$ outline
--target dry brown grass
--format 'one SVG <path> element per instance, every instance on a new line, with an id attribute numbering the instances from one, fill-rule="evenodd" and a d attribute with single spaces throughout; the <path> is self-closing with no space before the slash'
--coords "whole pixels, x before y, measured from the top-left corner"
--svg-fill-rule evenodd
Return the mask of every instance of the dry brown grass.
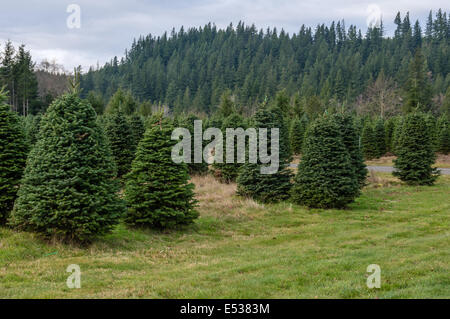
<path id="1" fill-rule="evenodd" d="M 395 177 L 392 174 L 388 173 L 384 173 L 376 172 L 372 170 L 369 170 L 369 173 L 367 179 L 367 185 L 366 187 L 376 188 L 389 187 L 399 185 L 401 185 L 401 182 Z"/>
<path id="2" fill-rule="evenodd" d="M 239 218 L 245 216 L 252 219 L 252 212 L 259 209 L 263 209 L 264 205 L 258 203 L 250 199 L 240 197 L 235 195 L 237 187 L 236 183 L 224 184 L 221 183 L 211 175 L 205 175 L 203 176 L 194 176 L 191 180 L 195 185 L 196 198 L 199 202 L 198 211 L 204 216 L 221 217 L 226 216 Z"/>

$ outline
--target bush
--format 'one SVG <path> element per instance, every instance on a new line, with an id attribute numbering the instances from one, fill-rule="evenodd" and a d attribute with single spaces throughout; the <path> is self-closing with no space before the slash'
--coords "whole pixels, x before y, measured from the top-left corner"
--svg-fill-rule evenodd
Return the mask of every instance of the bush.
<path id="1" fill-rule="evenodd" d="M 294 202 L 300 204 L 315 208 L 342 208 L 352 202 L 360 193 L 359 179 L 353 167 L 351 158 L 345 145 L 342 136 L 341 128 L 337 121 L 331 117 L 325 116 L 317 119 L 308 130 L 306 137 L 302 160 L 299 166 L 292 190 L 292 198 Z"/>
<path id="2" fill-rule="evenodd" d="M 9 216 L 11 210 L 15 201 L 20 180 L 22 176 L 25 165 L 28 150 L 24 131 L 21 125 L 19 117 L 15 112 L 10 111 L 9 105 L 5 104 L 6 96 L 0 90 L 0 224 L 4 224 Z"/>
<path id="3" fill-rule="evenodd" d="M 426 116 L 422 113 L 413 113 L 407 115 L 404 120 L 397 150 L 398 159 L 394 160 L 394 166 L 396 170 L 393 174 L 408 184 L 417 185 L 432 185 L 436 180 L 438 176 L 438 170 L 432 167 L 436 159 L 436 155 L 434 151 L 430 134 L 426 121 Z"/>
<path id="4" fill-rule="evenodd" d="M 117 195 L 118 185 L 115 180 L 116 168 L 103 132 L 96 123 L 96 113 L 88 103 L 80 99 L 75 93 L 63 95 L 52 103 L 41 121 L 40 138 L 30 153 L 16 203 L 11 216 L 11 224 L 21 229 L 33 231 L 48 236 L 55 236 L 65 239 L 85 242 L 112 229 L 124 212 L 124 205 Z"/>
<path id="5" fill-rule="evenodd" d="M 124 221 L 130 226 L 139 227 L 166 228 L 172 228 L 178 225 L 184 225 L 192 223 L 199 215 L 194 209 L 196 202 L 194 198 L 194 185 L 190 183 L 187 167 L 184 163 L 178 164 L 174 163 L 171 157 L 172 148 L 177 142 L 170 139 L 174 127 L 167 119 L 160 124 L 148 128 L 138 147 L 135 160 L 133 161 L 131 171 L 126 177 L 125 195 L 129 207 Z"/>

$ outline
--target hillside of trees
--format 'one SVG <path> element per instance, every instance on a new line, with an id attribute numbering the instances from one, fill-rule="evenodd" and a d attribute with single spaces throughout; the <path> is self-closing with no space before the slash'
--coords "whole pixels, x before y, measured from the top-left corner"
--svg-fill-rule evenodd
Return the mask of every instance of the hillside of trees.
<path id="1" fill-rule="evenodd" d="M 157 37 L 147 35 L 135 40 L 122 59 L 115 57 L 101 69 L 92 68 L 81 77 L 82 94 L 107 101 L 119 88 L 131 94 L 137 101 L 166 106 L 174 113 L 214 114 L 219 106 L 222 95 L 226 92 L 233 98 L 234 103 L 248 114 L 253 114 L 258 104 L 275 99 L 276 92 L 284 90 L 294 104 L 318 114 L 331 106 L 345 106 L 362 115 L 390 116 L 406 111 L 412 107 L 438 115 L 444 113 L 445 95 L 450 84 L 450 15 L 440 10 L 429 14 L 428 21 L 410 21 L 409 14 L 398 14 L 395 20 L 396 30 L 392 37 L 385 36 L 383 26 L 370 28 L 364 33 L 352 25 L 346 27 L 344 21 L 333 22 L 328 26 L 323 24 L 313 28 L 301 26 L 299 32 L 291 35 L 278 29 L 257 30 L 254 25 L 248 26 L 243 23 L 222 30 L 211 24 L 198 28 L 182 29 Z"/>
<path id="2" fill-rule="evenodd" d="M 50 62 L 45 60 L 37 64 L 33 60 L 30 52 L 26 50 L 24 43 L 16 49 L 11 41 L 7 41 L 0 55 L 0 88 L 5 88 L 8 94 L 8 103 L 14 111 L 22 115 L 29 115 L 43 113 L 55 98 L 63 93 L 67 88 L 68 79 L 67 74 L 63 67 L 54 61 Z"/>

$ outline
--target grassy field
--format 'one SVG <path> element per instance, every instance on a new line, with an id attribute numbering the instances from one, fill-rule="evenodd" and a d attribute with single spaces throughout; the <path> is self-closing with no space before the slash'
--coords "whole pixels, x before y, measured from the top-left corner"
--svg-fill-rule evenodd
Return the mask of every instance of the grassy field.
<path id="1" fill-rule="evenodd" d="M 397 157 L 393 156 L 384 156 L 380 158 L 367 161 L 366 160 L 366 165 L 373 166 L 393 166 L 393 160 Z M 450 168 L 450 155 L 438 154 L 436 160 L 435 167 L 444 168 Z"/>
<path id="2" fill-rule="evenodd" d="M 372 174 L 369 185 L 350 210 L 310 210 L 287 203 L 263 206 L 252 201 L 233 197 L 235 185 L 220 185 L 210 177 L 195 178 L 200 206 L 201 217 L 195 225 L 184 230 L 170 232 L 136 231 L 120 226 L 111 234 L 97 241 L 88 248 L 78 248 L 56 243 L 45 243 L 31 234 L 0 228 L 0 298 L 332 298 L 450 298 L 450 240 L 449 236 L 450 190 L 450 177 L 442 176 L 434 187 L 406 187 L 387 174 Z M 381 289 L 368 289 L 366 285 L 366 269 L 369 264 L 378 264 L 381 268 Z M 82 289 L 68 289 L 66 267 L 71 264 L 78 264 L 81 268 Z"/>

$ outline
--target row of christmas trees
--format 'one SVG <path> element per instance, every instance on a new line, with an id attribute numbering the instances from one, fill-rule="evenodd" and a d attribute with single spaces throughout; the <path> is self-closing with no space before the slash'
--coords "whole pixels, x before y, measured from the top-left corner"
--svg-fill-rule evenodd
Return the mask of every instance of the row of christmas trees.
<path id="1" fill-rule="evenodd" d="M 19 116 L 9 110 L 4 92 L 0 94 L 0 189 L 0 218 L 2 223 L 21 229 L 78 241 L 88 241 L 111 230 L 122 218 L 129 226 L 165 228 L 192 223 L 198 216 L 195 207 L 194 185 L 189 182 L 189 173 L 206 173 L 209 169 L 207 164 L 177 164 L 172 161 L 171 153 L 176 141 L 171 140 L 172 130 L 180 126 L 193 130 L 194 116 L 178 119 L 164 118 L 161 114 L 150 117 L 145 124 L 139 116 L 127 118 L 120 110 L 100 118 L 88 102 L 79 98 L 77 90 L 56 99 L 39 121 L 39 129 L 35 128 L 37 120 L 32 119 L 27 139 Z M 323 115 L 308 124 L 304 118 L 293 122 L 289 130 L 289 116 L 279 106 L 262 106 L 252 118 L 245 118 L 231 110 L 226 117 L 214 117 L 205 122 L 205 126 L 227 128 L 280 128 L 279 169 L 275 174 L 261 175 L 260 167 L 267 164 L 213 164 L 212 169 L 222 182 L 237 181 L 239 195 L 249 197 L 261 202 L 276 202 L 289 199 L 296 203 L 310 207 L 329 208 L 343 208 L 356 199 L 365 183 L 367 171 L 363 159 L 359 128 L 356 119 L 343 111 Z M 397 133 L 396 152 L 396 176 L 410 184 L 433 184 L 438 174 L 432 166 L 435 160 L 435 149 L 427 115 L 420 113 L 413 113 L 403 117 Z M 302 159 L 295 177 L 289 167 L 294 149 L 301 142 Z M 123 199 L 119 194 L 122 185 L 124 190 Z M 34 142 L 30 152 L 29 145 Z"/>

